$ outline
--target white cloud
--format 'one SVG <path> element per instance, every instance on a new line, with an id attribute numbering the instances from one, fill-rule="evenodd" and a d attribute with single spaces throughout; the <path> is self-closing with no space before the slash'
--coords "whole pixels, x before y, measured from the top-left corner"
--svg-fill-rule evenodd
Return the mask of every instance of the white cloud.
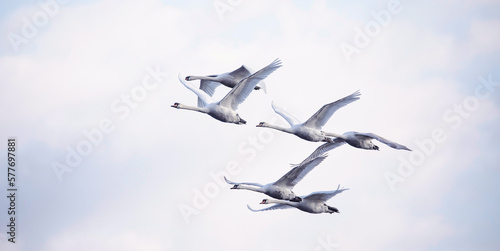
<path id="1" fill-rule="evenodd" d="M 476 20 L 471 23 L 468 36 L 470 39 L 468 46 L 470 51 L 470 56 L 475 56 L 473 55 L 492 53 L 497 51 L 500 49 L 500 45 L 494 42 L 500 40 L 500 33 L 497 28 L 498 28 L 500 24 L 500 20 Z"/>

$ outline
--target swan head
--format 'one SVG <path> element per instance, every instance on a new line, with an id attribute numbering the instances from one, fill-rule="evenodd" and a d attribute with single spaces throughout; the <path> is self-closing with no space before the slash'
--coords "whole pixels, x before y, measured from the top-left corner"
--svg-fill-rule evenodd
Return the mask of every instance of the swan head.
<path id="1" fill-rule="evenodd" d="M 263 199 L 261 203 L 260 201 L 260 204 L 268 204 L 271 203 L 267 200 L 269 199 Z"/>
<path id="2" fill-rule="evenodd" d="M 234 186 L 229 189 L 239 189 L 239 184 L 235 184 Z"/>
<path id="3" fill-rule="evenodd" d="M 191 76 L 186 76 L 185 79 L 187 81 L 191 81 L 191 79 L 192 81 Z"/>
<path id="4" fill-rule="evenodd" d="M 268 124 L 265 122 L 261 122 L 257 125 L 255 126 L 257 127 L 266 127 Z"/>
<path id="5" fill-rule="evenodd" d="M 171 107 L 179 109 L 179 107 L 180 109 L 182 105 L 181 104 L 176 102 L 176 104 L 175 102 L 172 106 L 171 104 Z"/>
<path id="6" fill-rule="evenodd" d="M 361 147 L 368 150 L 375 150 L 379 151 L 379 147 L 376 145 L 370 140 L 366 140 L 362 142 L 361 143 Z"/>

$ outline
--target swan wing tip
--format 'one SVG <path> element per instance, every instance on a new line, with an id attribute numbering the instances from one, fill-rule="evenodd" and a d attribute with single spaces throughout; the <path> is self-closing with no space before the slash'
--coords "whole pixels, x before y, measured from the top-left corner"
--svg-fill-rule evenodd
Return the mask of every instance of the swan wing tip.
<path id="1" fill-rule="evenodd" d="M 259 211 L 252 208 L 247 204 L 247 208 L 251 211 L 254 212 L 256 212 Z"/>
<path id="2" fill-rule="evenodd" d="M 343 188 L 345 187 L 340 188 L 340 184 L 337 189 L 340 193 L 341 192 L 346 191 L 351 189 L 349 188 Z"/>

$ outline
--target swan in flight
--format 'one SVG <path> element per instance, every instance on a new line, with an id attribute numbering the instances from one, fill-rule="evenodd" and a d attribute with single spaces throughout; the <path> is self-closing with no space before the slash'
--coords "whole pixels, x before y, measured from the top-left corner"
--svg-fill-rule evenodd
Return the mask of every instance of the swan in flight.
<path id="1" fill-rule="evenodd" d="M 203 107 L 197 107 L 185 105 L 179 103 L 175 103 L 171 106 L 178 109 L 184 109 L 197 111 L 202 113 L 206 113 L 214 118 L 223 122 L 239 124 L 246 124 L 246 121 L 241 118 L 236 112 L 238 105 L 242 103 L 250 94 L 253 89 L 260 81 L 264 79 L 281 66 L 281 61 L 277 59 L 272 62 L 272 63 L 253 74 L 244 78 L 223 98 L 217 102 L 209 95 L 203 91 L 195 87 L 193 84 L 186 81 L 179 75 L 180 82 L 199 97 Z"/>
<path id="2" fill-rule="evenodd" d="M 362 133 L 352 131 L 339 135 L 333 136 L 338 138 L 332 141 L 335 142 L 342 140 L 348 144 L 354 147 L 359 148 L 370 150 L 379 150 L 379 147 L 372 142 L 373 139 L 385 144 L 392 148 L 400 150 L 405 150 L 412 151 L 405 146 L 386 139 L 382 137 L 372 133 Z"/>
<path id="3" fill-rule="evenodd" d="M 216 75 L 200 76 L 189 76 L 185 77 L 186 81 L 200 80 L 200 89 L 207 93 L 209 96 L 213 96 L 216 88 L 221 84 L 230 88 L 233 88 L 243 79 L 254 73 L 251 69 L 243 65 L 241 67 L 231 72 L 224 73 Z M 202 100 L 198 97 L 198 107 L 203 107 Z M 259 83 L 263 88 L 265 93 L 265 85 L 263 81 Z M 257 90 L 261 89 L 261 87 L 257 85 L 252 89 Z"/>
<path id="4" fill-rule="evenodd" d="M 283 200 L 265 199 L 259 204 L 265 204 L 276 203 L 276 205 L 261 209 L 257 210 L 253 209 L 247 204 L 248 209 L 254 212 L 281 209 L 286 209 L 294 207 L 298 209 L 306 212 L 315 214 L 324 213 L 339 213 L 339 210 L 337 208 L 327 205 L 326 202 L 327 201 L 336 195 L 349 189 L 340 189 L 340 184 L 337 189 L 337 190 L 321 192 L 314 192 L 309 195 L 305 196 L 301 196 L 302 200 L 299 202 L 295 202 Z"/>
<path id="5" fill-rule="evenodd" d="M 292 190 L 294 186 L 304 178 L 309 172 L 323 161 L 327 157 L 326 155 L 322 155 L 300 165 L 296 166 L 275 182 L 264 185 L 259 184 L 255 183 L 238 183 L 229 181 L 225 176 L 226 183 L 234 185 L 231 189 L 244 189 L 258 192 L 263 193 L 277 199 L 299 202 L 302 200 L 299 196 L 295 195 Z"/>
<path id="6" fill-rule="evenodd" d="M 257 127 L 266 127 L 271 128 L 292 134 L 309 141 L 320 142 L 318 141 L 331 142 L 332 135 L 321 130 L 322 128 L 334 113 L 340 108 L 359 99 L 360 93 L 361 92 L 357 91 L 352 94 L 336 101 L 325 105 L 312 116 L 306 122 L 302 123 L 297 119 L 283 109 L 275 105 L 273 101 L 272 106 L 274 111 L 286 120 L 290 124 L 291 128 L 286 128 L 269 124 L 265 122 L 261 122 Z"/>
<path id="7" fill-rule="evenodd" d="M 373 139 L 385 144 L 394 149 L 412 151 L 408 147 L 389 140 L 382 137 L 373 133 L 362 133 L 351 131 L 345 133 L 341 135 L 337 135 L 333 133 L 332 134 L 335 138 L 328 144 L 324 144 L 317 149 L 318 153 L 316 155 L 318 156 L 336 147 L 335 144 L 341 144 L 344 142 L 354 147 L 363 149 L 372 150 L 379 150 L 379 147 L 372 142 Z"/>
<path id="8" fill-rule="evenodd" d="M 300 165 L 326 153 L 331 150 L 346 143 L 354 147 L 359 148 L 370 150 L 379 150 L 379 147 L 377 145 L 373 144 L 372 139 L 375 139 L 387 145 L 392 148 L 400 150 L 404 150 L 413 151 L 405 146 L 386 139 L 375 134 L 370 133 L 347 132 L 342 135 L 336 135 L 334 139 L 330 142 L 325 143 L 320 146 L 309 156 L 300 164 L 292 164 L 292 167 Z"/>

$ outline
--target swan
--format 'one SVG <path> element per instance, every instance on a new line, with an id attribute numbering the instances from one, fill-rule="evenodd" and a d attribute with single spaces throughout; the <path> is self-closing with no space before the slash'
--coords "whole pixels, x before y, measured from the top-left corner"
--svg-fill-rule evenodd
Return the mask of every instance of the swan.
<path id="1" fill-rule="evenodd" d="M 223 98 L 217 102 L 213 98 L 203 91 L 194 87 L 194 85 L 186 81 L 179 75 L 180 82 L 199 97 L 202 103 L 202 107 L 197 107 L 185 105 L 179 103 L 175 103 L 171 106 L 178 109 L 184 109 L 196 111 L 207 114 L 218 120 L 228 123 L 242 124 L 246 124 L 246 121 L 241 118 L 236 112 L 238 105 L 242 103 L 246 99 L 257 84 L 281 66 L 281 61 L 277 59 L 272 62 L 272 63 L 253 74 L 244 78 Z"/>
<path id="2" fill-rule="evenodd" d="M 333 133 L 329 134 L 336 138 L 332 140 L 331 144 L 337 144 L 343 141 L 348 144 L 354 147 L 369 150 L 379 150 L 379 147 L 372 142 L 373 139 L 385 144 L 394 149 L 412 151 L 408 147 L 389 140 L 382 137 L 373 133 L 363 133 L 352 131 L 345 133 L 341 135 L 337 135 Z M 324 147 L 326 149 L 332 146 L 325 144 L 317 149 Z M 324 149 L 323 151 L 319 151 L 317 155 L 320 155 L 325 152 Z"/>
<path id="3" fill-rule="evenodd" d="M 299 166 L 319 156 L 323 155 L 329 151 L 342 145 L 346 143 L 354 147 L 363 149 L 372 150 L 379 150 L 379 147 L 377 145 L 373 144 L 372 139 L 375 139 L 385 144 L 394 149 L 412 151 L 412 150 L 405 146 L 386 139 L 382 137 L 372 133 L 362 133 L 356 132 L 350 131 L 352 132 L 347 132 L 342 135 L 336 135 L 334 139 L 330 142 L 325 143 L 320 146 L 310 155 L 302 162 L 299 164 L 292 164 L 292 167 Z"/>
<path id="4" fill-rule="evenodd" d="M 348 190 L 349 189 L 340 189 L 340 184 L 337 189 L 332 191 L 316 192 L 310 194 L 306 196 L 301 196 L 302 200 L 299 202 L 295 202 L 283 200 L 265 199 L 259 204 L 265 204 L 276 203 L 276 205 L 261 209 L 257 210 L 253 209 L 248 205 L 247 206 L 248 209 L 254 212 L 281 209 L 286 209 L 294 207 L 302 211 L 315 214 L 324 213 L 339 213 L 339 210 L 337 208 L 327 205 L 325 202 L 341 192 Z"/>
<path id="5" fill-rule="evenodd" d="M 307 162 L 297 166 L 292 169 L 279 179 L 275 182 L 263 185 L 256 183 L 238 183 L 229 181 L 225 176 L 224 178 L 228 184 L 235 185 L 230 189 L 244 189 L 258 192 L 263 193 L 277 199 L 299 202 L 302 200 L 299 196 L 296 196 L 292 190 L 294 186 L 304 178 L 309 172 L 323 161 L 327 156 L 323 155 L 324 156 L 319 156 Z"/>
<path id="6" fill-rule="evenodd" d="M 231 72 L 224 73 L 215 75 L 201 76 L 189 76 L 185 77 L 186 81 L 200 80 L 200 89 L 207 93 L 209 96 L 213 96 L 215 89 L 221 84 L 230 88 L 234 88 L 243 78 L 247 77 L 253 73 L 251 69 L 243 65 L 241 67 Z M 202 100 L 198 97 L 198 107 L 202 107 Z M 256 86 L 252 89 L 257 90 L 261 89 L 261 86 Z M 264 82 L 262 82 L 258 85 L 262 85 L 262 87 L 265 87 Z M 263 89 L 265 93 L 265 88 L 263 88 Z"/>
<path id="7" fill-rule="evenodd" d="M 293 134 L 305 140 L 317 142 L 322 141 L 327 142 L 331 142 L 331 137 L 332 135 L 321 130 L 322 128 L 331 117 L 335 111 L 344 106 L 359 99 L 360 94 L 359 90 L 350 95 L 331 103 L 325 105 L 321 108 L 312 116 L 306 122 L 302 123 L 297 119 L 283 109 L 273 103 L 271 104 L 274 111 L 286 120 L 290 124 L 291 128 L 286 128 L 269 124 L 270 123 L 263 122 L 259 123 L 256 127 L 266 127 Z"/>

